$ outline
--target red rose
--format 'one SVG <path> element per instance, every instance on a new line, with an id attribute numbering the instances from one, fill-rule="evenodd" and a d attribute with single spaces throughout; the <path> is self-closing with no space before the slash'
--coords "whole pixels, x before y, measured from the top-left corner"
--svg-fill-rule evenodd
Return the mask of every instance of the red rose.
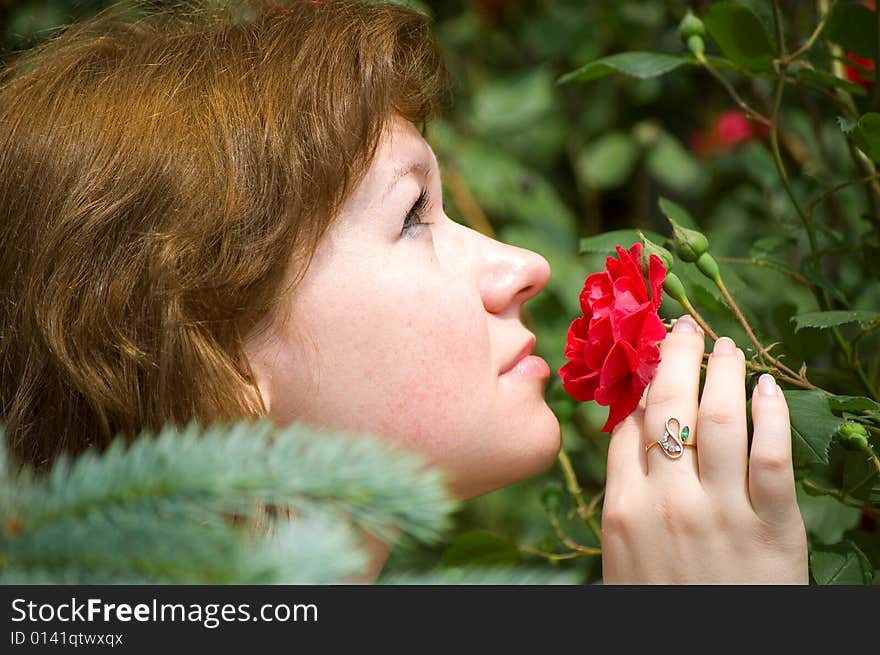
<path id="1" fill-rule="evenodd" d="M 854 65 L 845 67 L 845 74 L 848 81 L 858 84 L 864 88 L 870 90 L 873 86 L 873 80 L 871 73 L 874 69 L 874 63 L 872 59 L 864 58 L 852 53 L 846 53 L 846 58 L 851 61 Z"/>
<path id="2" fill-rule="evenodd" d="M 649 261 L 650 298 L 640 264 L 641 244 L 637 242 L 627 251 L 617 246 L 618 259 L 607 257 L 606 270 L 587 276 L 580 298 L 583 316 L 576 318 L 569 327 L 565 355 L 569 361 L 558 371 L 565 389 L 575 399 L 581 401 L 594 400 L 601 405 L 610 407 L 608 418 L 602 432 L 609 432 L 635 409 L 660 360 L 660 352 L 657 344 L 665 338 L 666 330 L 657 313 L 662 297 L 662 286 L 667 272 L 658 256 L 651 255 Z"/>
<path id="3" fill-rule="evenodd" d="M 869 90 L 873 87 L 874 81 L 872 74 L 874 70 L 874 63 L 872 59 L 868 58 L 864 58 L 852 53 L 846 52 L 845 57 L 855 65 L 845 67 L 845 75 L 847 80 L 863 87 Z M 876 4 L 875 0 L 867 0 L 863 4 L 876 11 Z"/>

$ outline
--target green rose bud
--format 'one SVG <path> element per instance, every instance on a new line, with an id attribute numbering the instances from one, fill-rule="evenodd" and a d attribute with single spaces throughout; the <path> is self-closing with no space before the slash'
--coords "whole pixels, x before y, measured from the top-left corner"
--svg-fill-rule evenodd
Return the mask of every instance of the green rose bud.
<path id="1" fill-rule="evenodd" d="M 666 270 L 669 271 L 673 264 L 674 259 L 672 254 L 665 248 L 651 241 L 639 230 L 638 232 L 642 245 L 641 260 L 640 264 L 644 272 L 647 274 L 651 254 L 658 256 Z"/>
<path id="2" fill-rule="evenodd" d="M 705 45 L 702 36 L 694 35 L 687 38 L 687 47 L 694 55 L 699 56 L 704 54 L 705 50 Z"/>
<path id="3" fill-rule="evenodd" d="M 700 256 L 708 251 L 709 246 L 708 239 L 700 232 L 690 229 L 682 227 L 670 217 L 668 219 L 673 228 L 674 236 L 674 244 L 676 252 L 681 259 L 686 262 L 695 262 Z"/>
<path id="4" fill-rule="evenodd" d="M 663 284 L 663 289 L 666 294 L 683 306 L 689 305 L 684 286 L 678 276 L 673 273 L 668 272 Z"/>
<path id="5" fill-rule="evenodd" d="M 547 512 L 551 514 L 556 514 L 562 502 L 563 492 L 561 486 L 555 483 L 550 483 L 543 489 L 541 496 L 541 502 Z"/>
<path id="6" fill-rule="evenodd" d="M 709 253 L 704 253 L 697 259 L 696 264 L 699 270 L 707 277 L 720 286 L 721 279 L 720 270 L 716 261 Z"/>
<path id="7" fill-rule="evenodd" d="M 868 435 L 864 426 L 854 421 L 846 421 L 838 430 L 838 435 L 843 446 L 850 450 L 866 450 L 869 448 Z"/>
<path id="8" fill-rule="evenodd" d="M 681 21 L 678 28 L 679 34 L 682 40 L 686 42 L 693 36 L 703 37 L 706 33 L 705 27 L 701 19 L 696 16 L 689 8 L 687 12 Z"/>

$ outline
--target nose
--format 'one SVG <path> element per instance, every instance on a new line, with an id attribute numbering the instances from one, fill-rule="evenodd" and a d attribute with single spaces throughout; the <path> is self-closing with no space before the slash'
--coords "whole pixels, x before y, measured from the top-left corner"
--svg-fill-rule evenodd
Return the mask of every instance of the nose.
<path id="1" fill-rule="evenodd" d="M 522 304 L 545 288 L 550 278 L 551 270 L 548 261 L 541 255 L 530 250 L 509 245 L 481 235 L 483 241 L 479 285 L 480 291 L 486 311 L 497 314 L 510 310 L 517 311 Z"/>

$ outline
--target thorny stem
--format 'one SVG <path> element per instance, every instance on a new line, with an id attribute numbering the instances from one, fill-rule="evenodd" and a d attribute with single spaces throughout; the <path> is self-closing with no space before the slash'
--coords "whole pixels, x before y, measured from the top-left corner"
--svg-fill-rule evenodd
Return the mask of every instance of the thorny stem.
<path id="1" fill-rule="evenodd" d="M 809 389 L 816 387 L 803 376 L 796 373 L 779 360 L 770 354 L 757 337 L 724 283 L 720 277 L 716 284 L 739 322 L 743 327 L 747 335 L 755 346 L 760 356 L 768 361 L 783 373 L 790 378 L 798 381 L 798 386 Z"/>

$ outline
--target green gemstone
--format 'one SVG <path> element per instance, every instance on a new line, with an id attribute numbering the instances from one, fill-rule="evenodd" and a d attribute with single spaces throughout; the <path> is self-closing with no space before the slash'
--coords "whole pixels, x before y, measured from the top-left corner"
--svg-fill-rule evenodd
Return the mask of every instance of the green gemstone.
<path id="1" fill-rule="evenodd" d="M 690 427 L 686 426 L 682 429 L 681 434 L 681 438 L 683 441 L 688 439 L 689 433 L 689 428 Z"/>

